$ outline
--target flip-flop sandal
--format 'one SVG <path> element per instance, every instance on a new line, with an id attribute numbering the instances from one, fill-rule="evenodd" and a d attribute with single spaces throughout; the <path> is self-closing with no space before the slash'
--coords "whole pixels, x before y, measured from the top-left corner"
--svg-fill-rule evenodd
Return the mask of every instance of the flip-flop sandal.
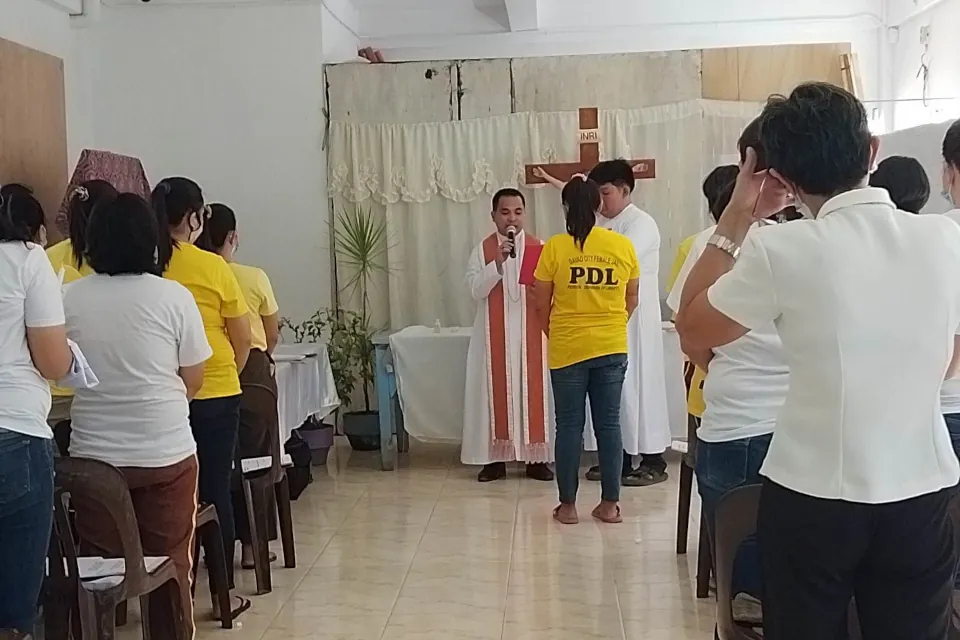
<path id="1" fill-rule="evenodd" d="M 622 478 L 622 485 L 630 487 L 642 487 L 655 485 L 665 482 L 669 477 L 666 471 L 657 470 L 641 466 L 631 474 Z"/>
<path id="2" fill-rule="evenodd" d="M 251 570 L 255 569 L 255 562 L 246 563 L 248 562 L 241 562 L 241 568 L 244 570 Z M 277 554 L 273 552 L 270 552 L 268 558 L 269 563 L 273 563 L 277 561 Z"/>
<path id="3" fill-rule="evenodd" d="M 566 525 L 574 525 L 579 523 L 579 520 L 577 516 L 572 517 L 574 518 L 564 517 L 560 517 L 560 512 L 561 506 L 557 506 L 553 511 L 553 517 L 556 521 Z"/>
<path id="4" fill-rule="evenodd" d="M 617 505 L 616 510 L 616 516 L 612 518 L 607 518 L 600 516 L 597 512 L 598 507 L 593 510 L 591 515 L 596 519 L 602 522 L 609 524 L 617 524 L 622 523 L 621 510 L 619 505 Z"/>
<path id="5" fill-rule="evenodd" d="M 235 620 L 240 616 L 249 611 L 253 603 L 241 596 L 231 596 L 230 598 L 231 602 L 237 600 L 241 603 L 235 608 L 230 610 L 230 619 Z M 216 611 L 214 611 L 214 619 L 219 620 L 221 616 L 218 616 Z"/>

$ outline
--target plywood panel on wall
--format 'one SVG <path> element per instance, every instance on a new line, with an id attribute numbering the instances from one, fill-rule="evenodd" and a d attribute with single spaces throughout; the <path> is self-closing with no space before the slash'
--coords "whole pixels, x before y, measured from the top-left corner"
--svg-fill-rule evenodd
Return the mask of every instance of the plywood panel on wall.
<path id="1" fill-rule="evenodd" d="M 455 64 L 450 61 L 394 64 L 351 64 L 328 65 L 326 71 L 329 89 L 330 117 L 334 120 L 345 122 L 356 122 L 402 124 L 449 121 L 457 118 L 457 106 L 454 99 L 456 88 Z"/>
<path id="2" fill-rule="evenodd" d="M 464 120 L 478 118 L 511 114 L 513 105 L 513 90 L 511 60 L 505 59 L 495 60 L 472 60 L 458 63 L 460 97 L 460 118 Z"/>
<path id="3" fill-rule="evenodd" d="M 703 97 L 709 99 L 763 102 L 773 93 L 786 94 L 799 83 L 813 80 L 830 82 L 839 86 L 844 85 L 841 70 L 841 55 L 851 51 L 850 44 L 836 44 L 785 45 L 704 50 L 702 54 L 702 79 Z"/>
<path id="4" fill-rule="evenodd" d="M 67 181 L 67 150 L 66 117 L 63 60 L 31 49 L 0 38 L 0 183 L 20 182 L 33 187 L 38 198 L 43 205 L 51 231 Z"/>
<path id="5" fill-rule="evenodd" d="M 673 51 L 652 53 L 582 56 L 569 56 L 517 59 L 513 61 L 515 96 L 515 112 L 571 111 L 584 106 L 595 106 L 605 109 L 627 109 L 701 98 L 700 51 Z"/>

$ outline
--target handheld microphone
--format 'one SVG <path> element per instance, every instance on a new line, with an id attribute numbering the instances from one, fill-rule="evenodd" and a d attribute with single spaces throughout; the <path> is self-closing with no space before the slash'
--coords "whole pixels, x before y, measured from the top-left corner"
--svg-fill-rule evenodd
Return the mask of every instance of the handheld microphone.
<path id="1" fill-rule="evenodd" d="M 516 232 L 515 227 L 511 226 L 507 228 L 507 237 L 511 242 L 515 242 Z M 510 254 L 510 258 L 516 258 L 516 249 L 515 245 L 511 247 Z"/>

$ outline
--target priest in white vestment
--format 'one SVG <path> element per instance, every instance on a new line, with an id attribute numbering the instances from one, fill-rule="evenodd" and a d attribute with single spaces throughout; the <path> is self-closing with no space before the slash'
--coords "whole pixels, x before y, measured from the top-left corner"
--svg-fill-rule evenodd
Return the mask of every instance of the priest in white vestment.
<path id="1" fill-rule="evenodd" d="M 554 456 L 553 437 L 555 426 L 553 405 L 548 375 L 546 339 L 532 304 L 532 288 L 520 283 L 521 266 L 528 247 L 542 246 L 541 240 L 523 231 L 525 199 L 517 189 L 503 189 L 494 196 L 492 215 L 497 230 L 485 238 L 473 251 L 467 266 L 466 283 L 478 306 L 467 357 L 464 424 L 461 460 L 466 465 L 484 465 L 478 476 L 480 483 L 506 478 L 506 462 L 526 462 L 526 476 L 541 481 L 553 481 L 554 475 L 549 466 Z"/>
<path id="2" fill-rule="evenodd" d="M 667 480 L 666 465 L 662 455 L 671 444 L 671 436 L 664 366 L 661 306 L 659 290 L 659 259 L 660 235 L 656 222 L 651 215 L 635 206 L 630 200 L 636 182 L 632 169 L 624 159 L 600 162 L 588 175 L 600 187 L 603 203 L 597 225 L 629 237 L 634 246 L 640 266 L 640 298 L 638 311 L 631 316 L 628 325 L 628 364 L 623 387 L 621 406 L 621 423 L 624 451 L 623 485 L 628 486 L 647 486 Z M 588 479 L 599 480 L 599 467 L 588 470 Z M 640 454 L 640 465 L 634 469 L 631 456 Z M 594 450 L 595 444 L 588 437 L 586 447 Z M 588 428 L 585 433 L 592 434 L 592 430 Z"/>

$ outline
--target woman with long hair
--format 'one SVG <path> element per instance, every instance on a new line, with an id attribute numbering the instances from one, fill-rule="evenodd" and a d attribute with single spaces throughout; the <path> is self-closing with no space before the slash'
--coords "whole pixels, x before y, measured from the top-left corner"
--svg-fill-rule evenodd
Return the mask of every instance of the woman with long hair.
<path id="1" fill-rule="evenodd" d="M 105 201 L 111 201 L 117 197 L 118 192 L 109 182 L 102 180 L 90 180 L 82 183 L 72 190 L 68 204 L 67 215 L 69 234 L 68 238 L 50 247 L 47 253 L 55 272 L 64 270 L 64 283 L 70 283 L 84 276 L 90 275 L 94 272 L 85 258 L 87 227 L 91 213 L 98 203 Z"/>
<path id="2" fill-rule="evenodd" d="M 198 308 L 190 292 L 178 283 L 160 277 L 157 262 L 158 226 L 152 208 L 138 195 L 126 193 L 96 205 L 88 225 L 85 261 L 96 273 L 73 284 L 64 294 L 68 336 L 79 344 L 100 382 L 95 388 L 78 390 L 71 409 L 72 429 L 69 451 L 72 456 L 99 460 L 119 468 L 128 483 L 145 555 L 170 557 L 179 572 L 183 618 L 171 620 L 169 615 L 151 615 L 153 637 L 163 637 L 172 624 L 183 630 L 182 638 L 193 634 L 191 585 L 198 474 L 197 449 L 189 422 L 189 400 L 202 388 L 205 361 L 212 355 Z M 75 498 L 78 531 L 88 553 L 115 558 L 123 548 L 108 514 L 96 503 Z M 158 591 L 150 602 L 157 611 L 168 611 L 169 595 Z"/>
<path id="3" fill-rule="evenodd" d="M 621 523 L 619 496 L 623 460 L 620 424 L 620 399 L 627 362 L 627 321 L 638 305 L 639 267 L 635 251 L 629 239 L 615 232 L 594 226 L 601 204 L 600 190 L 593 181 L 577 176 L 563 187 L 562 198 L 566 220 L 566 233 L 554 236 L 545 245 L 535 273 L 536 283 L 535 293 L 536 309 L 549 337 L 548 357 L 556 412 L 556 474 L 560 504 L 554 511 L 554 518 L 564 524 L 575 524 L 578 520 L 576 501 L 586 402 L 589 396 L 594 431 L 597 441 L 601 475 L 601 500 L 592 513 L 594 518 L 607 523 Z"/>
<path id="4" fill-rule="evenodd" d="M 251 350 L 245 366 L 240 373 L 241 386 L 244 390 L 240 404 L 239 458 L 270 457 L 274 459 L 274 471 L 279 470 L 280 447 L 277 402 L 277 387 L 273 372 L 273 363 L 271 355 L 279 340 L 279 309 L 269 278 L 263 270 L 236 262 L 235 258 L 239 243 L 236 216 L 231 208 L 223 204 L 212 204 L 196 246 L 221 256 L 228 264 L 236 277 L 248 307 L 251 332 Z M 237 536 L 241 543 L 241 567 L 247 569 L 254 568 L 254 553 L 246 505 L 241 487 L 235 482 L 233 491 Z"/>
<path id="5" fill-rule="evenodd" d="M 208 213 L 199 184 L 187 178 L 174 177 L 161 180 L 153 190 L 152 201 L 159 227 L 158 267 L 165 278 L 177 281 L 192 293 L 202 316 L 207 338 L 214 353 L 205 366 L 203 385 L 190 404 L 190 423 L 197 446 L 199 465 L 199 500 L 216 506 L 220 522 L 230 587 L 234 587 L 235 522 L 231 493 L 231 478 L 238 436 L 241 392 L 239 373 L 244 368 L 250 351 L 251 337 L 247 306 L 236 278 L 227 264 L 221 257 L 202 250 L 193 244 L 200 236 Z M 250 601 L 241 598 L 233 612 L 234 616 L 250 608 Z M 232 612 L 218 612 L 214 598 L 215 616 L 228 615 Z M 207 547 L 205 553 L 210 554 L 213 550 Z"/>
<path id="6" fill-rule="evenodd" d="M 88 180 L 72 189 L 68 203 L 67 214 L 69 233 L 68 238 L 48 248 L 47 254 L 55 273 L 62 273 L 62 284 L 68 284 L 94 273 L 86 257 L 86 242 L 87 226 L 93 209 L 100 203 L 113 201 L 119 193 L 109 182 L 102 180 Z M 72 390 L 58 387 L 54 385 L 51 389 L 52 397 L 52 406 L 47 421 L 53 425 L 57 444 L 62 455 L 66 455 L 69 446 L 70 434 L 70 408 L 74 394 Z"/>
<path id="7" fill-rule="evenodd" d="M 16 222 L 9 217 L 10 207 L 0 207 L 0 541 L 0 630 L 30 635 L 33 631 L 52 522 L 53 504 L 53 469 L 52 432 L 46 423 L 51 401 L 47 379 L 60 379 L 68 373 L 73 360 L 67 341 L 60 286 L 41 247 L 33 242 L 31 231 L 23 221 Z"/>

